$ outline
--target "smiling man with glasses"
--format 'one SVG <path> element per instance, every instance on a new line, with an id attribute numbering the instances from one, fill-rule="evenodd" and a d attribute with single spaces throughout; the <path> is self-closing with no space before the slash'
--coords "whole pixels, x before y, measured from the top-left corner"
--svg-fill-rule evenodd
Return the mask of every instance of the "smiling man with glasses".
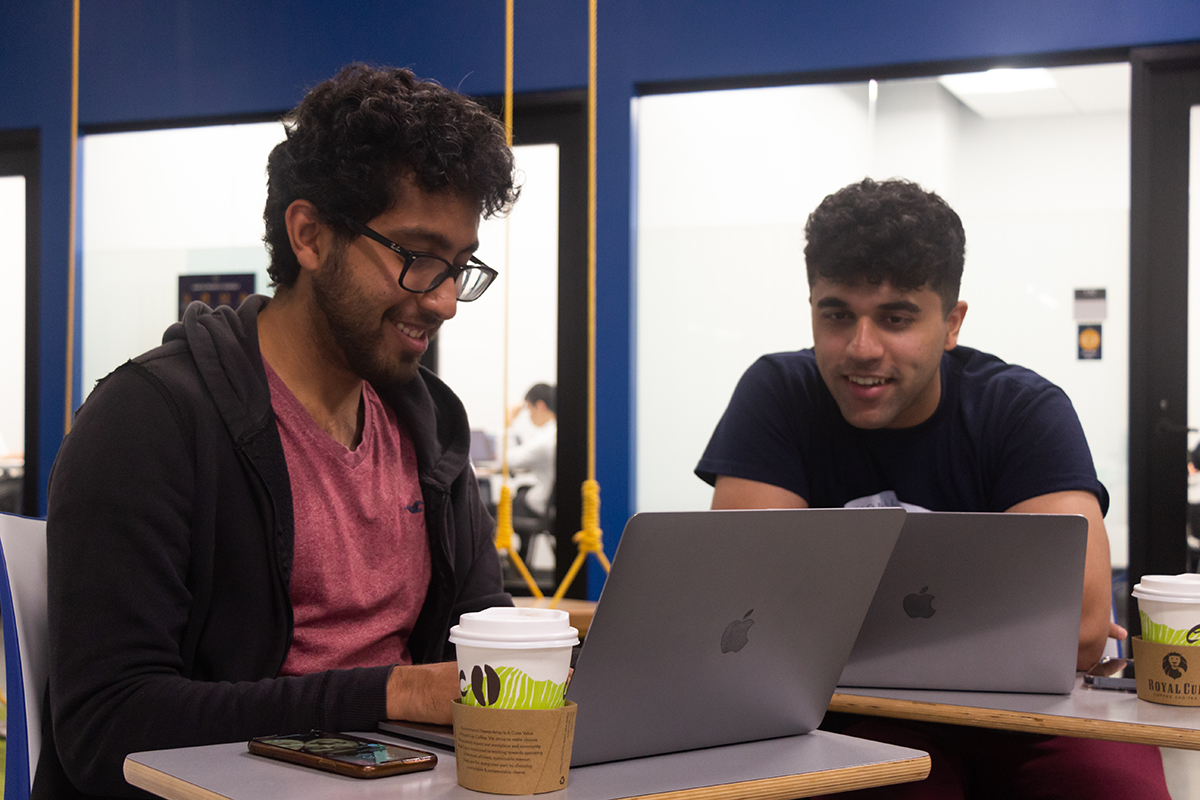
<path id="1" fill-rule="evenodd" d="M 51 715 L 34 788 L 35 797 L 126 795 L 121 762 L 129 752 L 240 740 L 281 731 L 371 729 L 382 717 L 447 723 L 459 683 L 446 633 L 463 612 L 512 603 L 502 586 L 492 527 L 469 464 L 470 423 L 455 393 L 419 363 L 441 325 L 486 291 L 498 273 L 475 258 L 480 218 L 505 212 L 516 199 L 512 155 L 500 124 L 470 99 L 401 71 L 354 66 L 315 88 L 284 121 L 288 137 L 269 156 L 265 222 L 274 297 L 251 296 L 237 311 L 194 303 L 157 348 L 121 366 L 93 391 L 59 453 L 50 487 L 48 523 Z"/>

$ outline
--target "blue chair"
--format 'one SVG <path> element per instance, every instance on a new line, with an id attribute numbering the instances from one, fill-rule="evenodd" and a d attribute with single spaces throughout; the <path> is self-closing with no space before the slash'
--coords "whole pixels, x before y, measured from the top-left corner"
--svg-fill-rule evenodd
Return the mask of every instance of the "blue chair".
<path id="1" fill-rule="evenodd" d="M 40 752 L 42 708 L 48 670 L 47 569 L 45 521 L 0 513 L 0 608 L 3 624 L 7 704 L 7 748 L 6 752 L 4 800 L 28 800 Z"/>

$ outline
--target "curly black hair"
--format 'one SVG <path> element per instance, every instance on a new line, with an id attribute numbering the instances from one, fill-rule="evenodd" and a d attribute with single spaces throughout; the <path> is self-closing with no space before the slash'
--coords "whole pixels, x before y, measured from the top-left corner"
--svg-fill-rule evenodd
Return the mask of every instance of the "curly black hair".
<path id="1" fill-rule="evenodd" d="M 867 178 L 827 196 L 809 217 L 805 227 L 807 242 L 804 250 L 810 288 L 819 277 L 847 285 L 864 281 L 875 286 L 886 281 L 904 292 L 927 286 L 939 294 L 945 314 L 957 304 L 965 253 L 965 236 L 960 217 L 940 196 L 904 179 L 877 181 Z"/>
<path id="2" fill-rule="evenodd" d="M 286 210 L 296 199 L 308 199 L 342 242 L 354 237 L 342 220 L 343 215 L 365 223 L 394 206 L 400 177 L 411 174 L 420 190 L 433 193 L 449 190 L 477 200 L 484 218 L 506 212 L 516 200 L 520 189 L 514 185 L 514 160 L 501 123 L 475 101 L 432 82 L 420 80 L 408 69 L 377 68 L 353 63 L 310 91 L 297 108 L 284 117 L 287 138 L 273 149 L 268 160 L 268 196 L 264 211 L 265 240 L 272 262 L 267 270 L 275 286 L 290 287 L 296 282 L 300 267 L 290 244 L 285 219 Z"/>

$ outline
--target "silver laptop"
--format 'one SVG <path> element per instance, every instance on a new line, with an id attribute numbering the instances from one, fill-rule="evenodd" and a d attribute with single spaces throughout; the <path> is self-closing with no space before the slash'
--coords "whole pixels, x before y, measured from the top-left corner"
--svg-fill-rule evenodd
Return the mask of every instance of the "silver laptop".
<path id="1" fill-rule="evenodd" d="M 1069 693 L 1074 685 L 1086 554 L 1087 522 L 1084 516 L 910 512 L 838 685 L 858 687 L 1045 693 Z"/>
<path id="2" fill-rule="evenodd" d="M 572 760 L 573 766 L 809 732 L 819 724 L 904 520 L 898 509 L 653 512 L 633 516 L 627 524 L 566 695 L 578 705 Z"/>
<path id="3" fill-rule="evenodd" d="M 578 704 L 571 765 L 575 766 L 803 733 L 819 725 L 906 516 L 902 508 L 709 511 L 642 513 L 627 523 L 566 695 Z M 388 720 L 379 724 L 382 730 L 452 746 L 452 735 Z"/>

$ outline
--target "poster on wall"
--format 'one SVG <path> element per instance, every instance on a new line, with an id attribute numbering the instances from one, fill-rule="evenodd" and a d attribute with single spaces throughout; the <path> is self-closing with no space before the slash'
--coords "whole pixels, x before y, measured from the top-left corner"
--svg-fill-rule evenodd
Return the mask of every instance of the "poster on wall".
<path id="1" fill-rule="evenodd" d="M 223 305 L 229 306 L 235 309 L 251 294 L 255 292 L 256 274 L 243 274 L 211 275 L 179 275 L 179 292 L 178 319 L 182 319 L 184 311 L 191 302 L 200 301 L 213 308 Z"/>
<path id="2" fill-rule="evenodd" d="M 1074 314 L 1077 325 L 1077 360 L 1096 361 L 1102 359 L 1102 323 L 1107 319 L 1107 290 L 1103 288 L 1084 288 L 1074 290 Z"/>
<path id="3" fill-rule="evenodd" d="M 1076 321 L 1103 322 L 1107 317 L 1107 292 L 1105 288 L 1092 288 L 1088 289 L 1075 289 L 1074 294 L 1074 308 Z"/>
<path id="4" fill-rule="evenodd" d="M 1099 360 L 1102 356 L 1102 326 L 1098 324 L 1085 324 L 1079 325 L 1078 342 L 1078 360 Z"/>

